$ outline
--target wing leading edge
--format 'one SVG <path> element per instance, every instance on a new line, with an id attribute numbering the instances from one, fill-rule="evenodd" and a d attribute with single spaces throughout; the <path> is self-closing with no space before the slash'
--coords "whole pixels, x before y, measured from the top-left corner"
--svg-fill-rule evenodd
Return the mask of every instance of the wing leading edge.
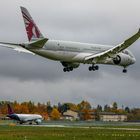
<path id="1" fill-rule="evenodd" d="M 131 45 L 138 39 L 140 38 L 140 28 L 139 31 L 131 37 L 130 38 L 126 40 L 122 43 L 108 50 L 98 54 L 94 55 L 87 56 L 85 59 L 85 61 L 91 61 L 89 60 L 95 61 L 95 64 L 98 60 L 108 57 L 112 57 L 116 55 L 118 53 L 119 53 L 127 48 Z"/>

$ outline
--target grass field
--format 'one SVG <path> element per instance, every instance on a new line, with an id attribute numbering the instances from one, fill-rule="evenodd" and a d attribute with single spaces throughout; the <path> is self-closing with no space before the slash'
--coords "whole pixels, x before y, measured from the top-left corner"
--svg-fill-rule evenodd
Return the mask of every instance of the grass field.
<path id="1" fill-rule="evenodd" d="M 140 140 L 140 130 L 121 130 L 106 128 L 108 127 L 102 128 L 61 128 L 44 127 L 36 126 L 0 126 L 0 140 Z"/>

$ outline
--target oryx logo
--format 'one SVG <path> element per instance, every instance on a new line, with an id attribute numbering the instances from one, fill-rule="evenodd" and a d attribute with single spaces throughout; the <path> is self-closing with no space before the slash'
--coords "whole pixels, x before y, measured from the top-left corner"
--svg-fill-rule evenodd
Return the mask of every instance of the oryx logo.
<path id="1" fill-rule="evenodd" d="M 121 57 L 118 55 L 114 58 L 113 59 L 114 64 L 118 65 L 118 63 L 119 65 L 121 61 Z"/>
<path id="2" fill-rule="evenodd" d="M 22 11 L 23 16 L 25 23 L 26 29 L 28 36 L 29 41 L 33 38 L 39 38 L 40 37 L 40 33 L 37 27 L 31 18 L 30 18 Z"/>

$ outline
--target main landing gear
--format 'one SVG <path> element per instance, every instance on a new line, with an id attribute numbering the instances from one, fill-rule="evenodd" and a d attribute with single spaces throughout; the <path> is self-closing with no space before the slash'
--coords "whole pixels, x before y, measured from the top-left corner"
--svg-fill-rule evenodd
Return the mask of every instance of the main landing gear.
<path id="1" fill-rule="evenodd" d="M 73 71 L 73 67 L 66 67 L 62 70 L 65 72 L 68 72 Z"/>
<path id="2" fill-rule="evenodd" d="M 32 125 L 32 122 L 29 122 L 29 125 Z"/>
<path id="3" fill-rule="evenodd" d="M 92 71 L 99 70 L 99 66 L 97 65 L 91 65 L 93 66 L 89 66 L 89 71 Z"/>

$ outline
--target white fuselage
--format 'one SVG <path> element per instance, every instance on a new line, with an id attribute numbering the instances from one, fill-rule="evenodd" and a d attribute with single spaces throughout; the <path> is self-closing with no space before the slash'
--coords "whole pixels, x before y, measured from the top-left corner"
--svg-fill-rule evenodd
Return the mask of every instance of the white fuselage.
<path id="1" fill-rule="evenodd" d="M 19 118 L 21 121 L 25 122 L 30 121 L 34 121 L 39 119 L 42 120 L 43 119 L 41 115 L 33 114 L 16 114 Z"/>
<path id="2" fill-rule="evenodd" d="M 79 63 L 89 64 L 93 64 L 95 62 L 91 61 L 85 61 L 85 57 L 92 55 L 95 55 L 105 51 L 113 47 L 114 46 L 105 45 L 93 44 L 74 42 L 66 41 L 48 40 L 44 47 L 39 49 L 27 49 L 37 54 L 46 58 L 62 62 Z M 131 52 L 127 50 L 128 53 L 124 53 L 126 52 L 124 51 L 120 53 L 115 55 L 119 55 L 122 59 L 123 61 L 117 65 L 123 66 L 127 66 L 130 65 L 134 63 L 135 59 Z M 98 64 L 109 64 L 116 65 L 111 57 L 107 59 L 98 61 Z"/>
<path id="3" fill-rule="evenodd" d="M 16 114 L 15 113 L 7 115 L 8 117 L 21 123 L 21 124 L 24 123 L 29 122 L 30 123 L 34 122 L 38 124 L 42 122 L 43 119 L 41 115 L 35 114 Z"/>

